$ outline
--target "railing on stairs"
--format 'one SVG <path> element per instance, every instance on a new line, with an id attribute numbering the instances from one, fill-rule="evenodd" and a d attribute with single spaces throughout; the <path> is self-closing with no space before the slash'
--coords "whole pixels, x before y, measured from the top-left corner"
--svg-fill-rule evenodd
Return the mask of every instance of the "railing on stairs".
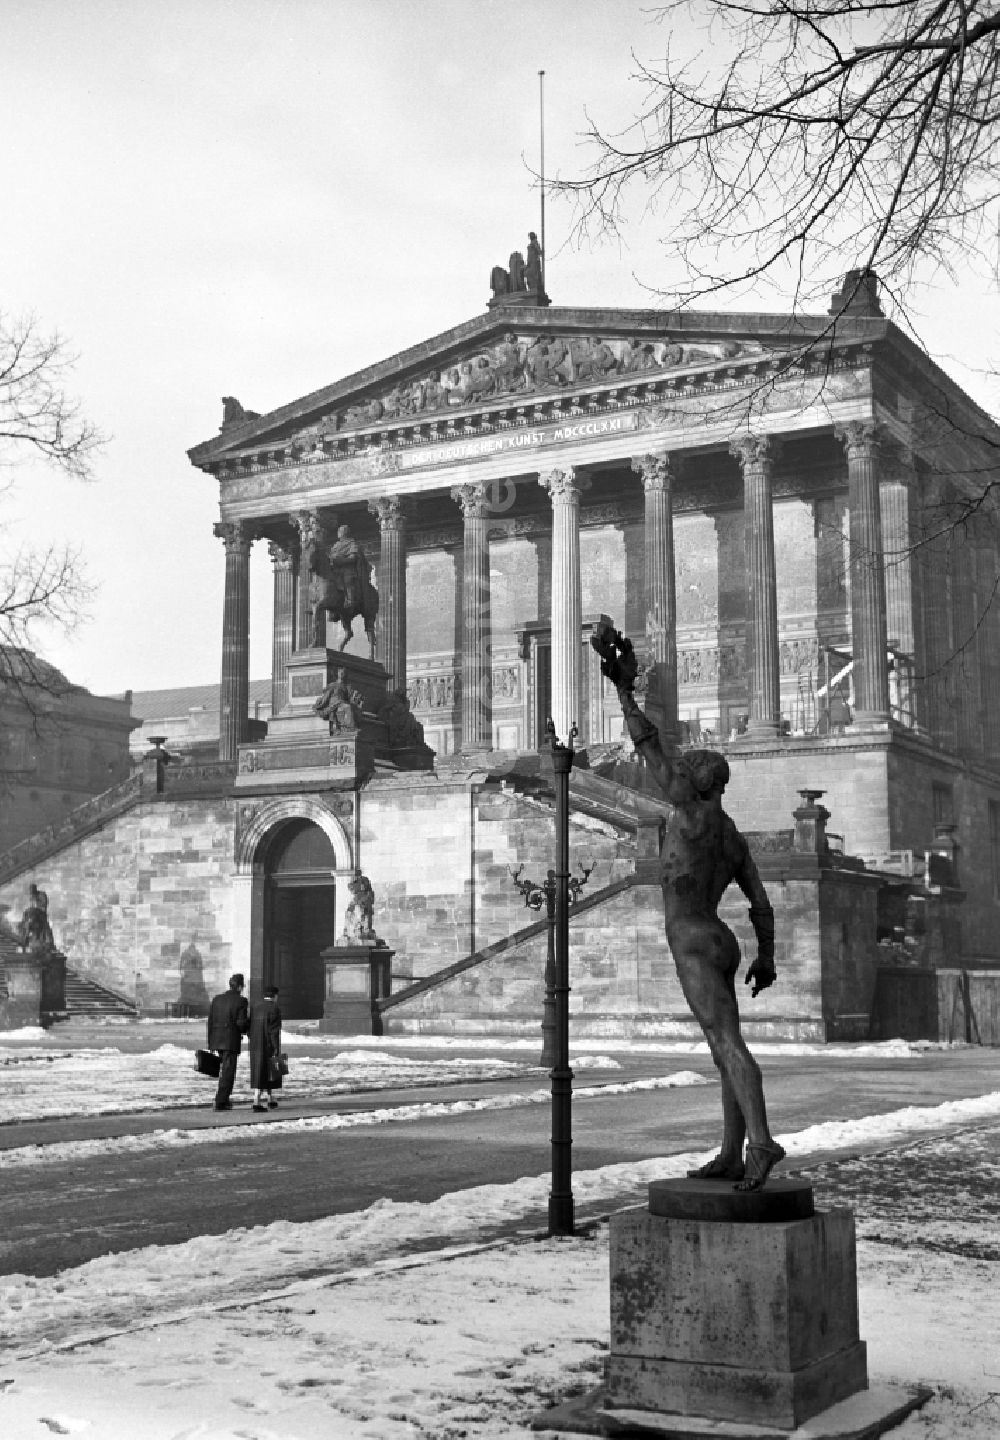
<path id="1" fill-rule="evenodd" d="M 168 800 L 230 794 L 236 773 L 236 761 L 206 761 L 168 765 L 148 761 L 119 784 L 90 798 L 68 812 L 60 822 L 50 825 L 0 854 L 0 884 L 6 883 L 21 873 L 34 867 L 68 845 L 86 836 L 142 801 Z"/>
<path id="2" fill-rule="evenodd" d="M 414 982 L 386 998 L 373 1002 L 380 1014 L 441 986 L 465 972 L 547 932 L 548 920 L 543 918 L 523 927 L 444 968 Z M 592 909 L 625 892 L 641 882 L 635 874 L 630 874 L 582 897 L 573 906 L 570 917 L 571 922 L 584 912 Z"/>
<path id="3" fill-rule="evenodd" d="M 106 822 L 136 805 L 143 798 L 144 776 L 143 771 L 136 771 L 124 781 L 89 799 L 68 812 L 59 823 L 50 825 L 0 854 L 0 883 L 5 883 L 24 871 L 30 869 L 68 845 L 99 828 Z"/>

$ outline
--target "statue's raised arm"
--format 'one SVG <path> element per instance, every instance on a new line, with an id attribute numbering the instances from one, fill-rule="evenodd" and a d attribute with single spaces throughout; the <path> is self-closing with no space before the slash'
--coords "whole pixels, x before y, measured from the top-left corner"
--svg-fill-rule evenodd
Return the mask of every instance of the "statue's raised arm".
<path id="1" fill-rule="evenodd" d="M 685 770 L 678 769 L 662 747 L 657 728 L 636 703 L 634 692 L 639 666 L 632 642 L 614 627 L 613 620 L 602 614 L 591 636 L 591 645 L 601 658 L 601 671 L 616 688 L 627 728 L 637 751 L 643 758 L 668 800 L 674 803 L 684 803 L 693 798 L 691 782 Z"/>

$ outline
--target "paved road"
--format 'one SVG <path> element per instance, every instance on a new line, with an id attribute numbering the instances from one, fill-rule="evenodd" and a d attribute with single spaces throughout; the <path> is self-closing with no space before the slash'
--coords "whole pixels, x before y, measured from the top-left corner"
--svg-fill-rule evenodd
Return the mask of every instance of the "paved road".
<path id="1" fill-rule="evenodd" d="M 240 1110 L 221 1117 L 203 1110 L 2 1127 L 0 1148 L 182 1127 L 219 1129 L 216 1143 L 174 1150 L 72 1160 L 0 1171 L 0 1273 L 49 1274 L 106 1253 L 281 1220 L 306 1221 L 366 1207 L 384 1195 L 398 1201 L 430 1201 L 449 1191 L 547 1173 L 550 1161 L 549 1111 L 544 1104 L 475 1112 L 325 1132 L 280 1132 L 248 1144 L 242 1126 L 273 1123 Z M 1000 1052 L 965 1049 L 892 1060 L 817 1056 L 766 1059 L 763 1065 L 772 1129 L 793 1132 L 824 1119 L 843 1119 L 985 1093 L 1000 1088 Z M 579 1170 L 708 1146 L 718 1137 L 720 1122 L 718 1085 L 575 1099 L 574 1106 L 574 1167 Z M 537 1089 L 538 1075 L 517 1081 L 349 1096 L 308 1106 L 296 1105 L 291 1091 L 274 1118 L 284 1121 L 302 1116 Z M 629 1057 L 613 1080 L 690 1068 L 715 1078 L 708 1059 L 685 1057 Z M 610 1082 L 607 1071 L 577 1075 L 577 1085 Z"/>

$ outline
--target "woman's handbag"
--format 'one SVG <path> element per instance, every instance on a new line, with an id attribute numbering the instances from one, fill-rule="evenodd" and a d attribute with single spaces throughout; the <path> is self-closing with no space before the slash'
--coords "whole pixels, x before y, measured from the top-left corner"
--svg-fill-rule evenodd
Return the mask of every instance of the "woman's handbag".
<path id="1" fill-rule="evenodd" d="M 220 1073 L 221 1062 L 219 1056 L 213 1052 L 198 1048 L 195 1052 L 195 1068 L 198 1073 L 216 1079 Z"/>
<path id="2" fill-rule="evenodd" d="M 283 1075 L 288 1074 L 288 1061 L 286 1052 L 281 1052 L 280 1055 L 271 1055 L 268 1062 L 269 1072 L 269 1077 L 272 1088 L 281 1088 Z"/>

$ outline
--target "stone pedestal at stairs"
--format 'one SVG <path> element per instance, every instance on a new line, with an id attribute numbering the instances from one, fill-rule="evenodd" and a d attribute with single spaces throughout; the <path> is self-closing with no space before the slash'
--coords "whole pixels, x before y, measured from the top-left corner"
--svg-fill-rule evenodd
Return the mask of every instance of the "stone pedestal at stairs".
<path id="1" fill-rule="evenodd" d="M 0 1031 L 50 1024 L 53 1018 L 65 1010 L 64 988 L 65 984 L 66 957 L 57 950 L 40 953 L 22 953 L 15 942 L 4 937 L 5 943 L 0 944 Z"/>
<path id="2" fill-rule="evenodd" d="M 391 961 L 395 951 L 381 944 L 340 945 L 329 947 L 321 952 L 325 967 L 325 993 L 324 1012 L 319 1026 L 320 1032 L 342 1035 L 379 1035 L 383 1034 L 382 1021 L 376 1002 L 389 996 L 391 992 Z"/>

